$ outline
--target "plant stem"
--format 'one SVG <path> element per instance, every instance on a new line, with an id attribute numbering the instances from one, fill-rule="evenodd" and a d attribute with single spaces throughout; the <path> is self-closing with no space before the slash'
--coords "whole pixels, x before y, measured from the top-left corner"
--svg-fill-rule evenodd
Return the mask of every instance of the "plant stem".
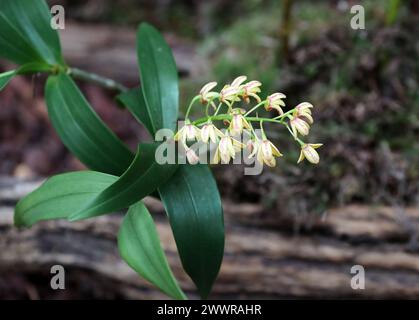
<path id="1" fill-rule="evenodd" d="M 264 104 L 266 101 L 263 101 L 261 102 L 254 107 L 252 109 L 245 113 L 244 117 L 245 115 L 245 117 L 250 114 Z"/>
<path id="2" fill-rule="evenodd" d="M 263 122 L 261 119 L 260 124 L 260 128 L 262 133 L 262 137 L 264 141 L 265 140 L 267 139 L 263 126 Z"/>
<path id="3" fill-rule="evenodd" d="M 121 93 L 124 92 L 128 91 L 128 88 L 121 84 L 111 79 L 92 73 L 81 70 L 77 68 L 69 68 L 68 71 L 69 75 L 70 75 L 74 78 L 93 83 L 107 89 L 117 91 Z"/>
<path id="4" fill-rule="evenodd" d="M 283 124 L 285 123 L 281 120 L 274 119 L 270 118 L 266 118 L 252 117 L 245 117 L 246 120 L 254 122 L 261 122 L 259 121 L 266 122 L 271 122 L 276 123 Z"/>
<path id="5" fill-rule="evenodd" d="M 213 116 L 217 116 L 217 115 L 220 110 L 222 106 L 222 103 L 220 102 Z"/>
<path id="6" fill-rule="evenodd" d="M 281 119 L 286 117 L 291 114 L 295 111 L 295 107 L 294 109 L 292 109 L 283 114 L 276 117 L 273 119 Z"/>
<path id="7" fill-rule="evenodd" d="M 231 120 L 232 116 L 228 114 L 223 114 L 219 115 L 201 118 L 193 122 L 194 125 L 200 125 L 207 122 L 209 120 L 214 121 Z M 245 117 L 246 120 L 253 122 L 261 122 L 259 121 L 266 122 L 271 122 L 275 123 L 284 124 L 283 120 L 269 118 L 249 117 Z"/>
<path id="8" fill-rule="evenodd" d="M 288 124 L 285 124 L 286 128 L 287 128 L 291 135 L 294 139 L 296 141 L 301 145 L 299 146 L 303 146 L 305 144 L 302 140 L 297 137 L 299 136 L 294 135 L 293 131 L 291 129 Z"/>
<path id="9" fill-rule="evenodd" d="M 201 96 L 195 96 L 190 103 L 188 107 L 187 111 L 185 115 L 185 120 L 187 120 L 190 112 L 192 108 L 195 103 L 200 97 Z"/>

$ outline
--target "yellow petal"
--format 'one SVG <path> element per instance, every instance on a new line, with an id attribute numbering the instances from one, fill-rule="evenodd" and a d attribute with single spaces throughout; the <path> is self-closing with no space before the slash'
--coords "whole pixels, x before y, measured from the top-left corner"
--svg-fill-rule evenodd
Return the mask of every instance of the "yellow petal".
<path id="1" fill-rule="evenodd" d="M 263 165 L 264 163 L 264 159 L 261 147 L 259 147 L 258 150 L 257 155 L 257 159 L 259 162 L 259 163 Z"/>
<path id="2" fill-rule="evenodd" d="M 220 161 L 220 156 L 219 149 L 217 148 L 213 159 L 212 162 L 214 164 L 218 164 Z"/>
<path id="3" fill-rule="evenodd" d="M 273 155 L 278 156 L 276 157 L 281 157 L 283 156 L 281 152 L 278 149 L 273 143 L 270 143 L 271 145 Z"/>
<path id="4" fill-rule="evenodd" d="M 210 82 L 208 83 L 202 87 L 201 91 L 200 89 L 200 94 L 203 95 L 207 93 L 215 87 L 217 86 L 217 82 Z"/>
<path id="5" fill-rule="evenodd" d="M 210 129 L 209 125 L 204 125 L 204 126 L 201 130 L 201 138 L 202 142 L 207 143 L 208 143 L 209 138 L 210 134 Z"/>
<path id="6" fill-rule="evenodd" d="M 249 96 L 253 97 L 257 102 L 258 103 L 262 102 L 261 101 L 261 98 L 255 93 L 249 93 Z"/>
<path id="7" fill-rule="evenodd" d="M 298 163 L 302 162 L 305 158 L 303 151 L 301 149 L 299 158 L 297 162 Z"/>
<path id="8" fill-rule="evenodd" d="M 275 167 L 276 165 L 276 160 L 273 156 L 272 158 L 267 159 L 263 159 L 266 161 L 264 161 L 266 165 L 268 165 L 270 167 Z"/>
<path id="9" fill-rule="evenodd" d="M 240 76 L 233 80 L 232 84 L 230 85 L 233 87 L 237 87 L 241 85 L 241 84 L 247 80 L 247 77 L 243 75 L 241 76 Z"/>
<path id="10" fill-rule="evenodd" d="M 308 144 L 315 149 L 319 148 L 324 145 L 320 143 L 316 144 Z"/>
<path id="11" fill-rule="evenodd" d="M 278 115 L 283 115 L 284 113 L 281 107 L 276 105 L 272 106 L 272 108 L 276 110 L 278 110 L 276 111 L 280 114 Z"/>
<path id="12" fill-rule="evenodd" d="M 305 113 L 301 115 L 303 116 L 308 120 L 310 124 L 313 124 L 314 121 L 312 116 L 310 116 L 312 115 L 308 113 Z"/>
<path id="13" fill-rule="evenodd" d="M 318 164 L 320 159 L 319 156 L 319 155 L 315 149 L 309 145 L 307 145 L 302 148 L 304 155 L 308 161 L 314 164 Z"/>

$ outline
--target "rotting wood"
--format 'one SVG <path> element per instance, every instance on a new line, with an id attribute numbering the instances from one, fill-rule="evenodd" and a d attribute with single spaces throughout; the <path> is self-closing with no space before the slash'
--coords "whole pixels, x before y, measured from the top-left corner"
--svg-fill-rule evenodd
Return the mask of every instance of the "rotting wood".
<path id="1" fill-rule="evenodd" d="M 298 298 L 419 298 L 419 256 L 417 252 L 407 250 L 408 235 L 393 208 L 377 208 L 355 205 L 333 210 L 324 218 L 314 222 L 311 229 L 303 229 L 300 234 L 295 234 L 289 226 L 290 219 L 279 218 L 274 225 L 271 221 L 257 221 L 257 216 L 263 216 L 263 208 L 256 204 L 235 204 L 226 202 L 225 206 L 226 224 L 226 251 L 223 266 L 210 298 L 264 298 L 271 299 L 287 297 Z M 114 214 L 76 223 L 61 221 L 52 221 L 40 223 L 28 230 L 19 231 L 12 226 L 13 205 L 16 201 L 39 185 L 40 181 L 18 182 L 12 178 L 0 180 L 0 273 L 15 272 L 39 272 L 47 270 L 54 264 L 63 264 L 67 270 L 77 268 L 90 271 L 102 282 L 112 283 L 112 289 L 124 298 L 157 299 L 165 297 L 136 275 L 119 257 L 115 240 L 122 214 Z M 192 284 L 182 270 L 168 223 L 162 214 L 162 206 L 156 199 L 147 198 L 146 203 L 155 216 L 159 233 L 175 274 L 188 295 L 197 298 Z M 353 290 L 350 285 L 351 277 L 350 268 L 357 264 L 364 266 L 366 273 L 366 290 Z M 419 221 L 419 209 L 406 209 L 405 215 L 414 227 Z"/>

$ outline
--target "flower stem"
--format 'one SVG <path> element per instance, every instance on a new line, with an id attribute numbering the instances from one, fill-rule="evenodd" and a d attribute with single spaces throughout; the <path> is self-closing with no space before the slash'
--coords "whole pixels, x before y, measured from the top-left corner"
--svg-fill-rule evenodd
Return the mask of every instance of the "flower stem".
<path id="1" fill-rule="evenodd" d="M 305 144 L 302 140 L 297 137 L 299 136 L 294 135 L 293 131 L 291 129 L 288 124 L 285 124 L 286 128 L 287 128 L 291 135 L 294 139 L 296 141 L 301 145 L 299 146 L 303 146 Z"/>
<path id="2" fill-rule="evenodd" d="M 262 133 L 262 137 L 264 141 L 265 140 L 267 139 L 263 126 L 263 122 L 261 119 L 260 124 L 260 128 Z"/>
<path id="3" fill-rule="evenodd" d="M 187 111 L 185 115 L 185 120 L 188 119 L 189 114 L 193 106 L 198 99 L 200 99 L 200 98 L 199 94 L 198 96 L 195 96 L 190 103 L 188 107 Z"/>
<path id="4" fill-rule="evenodd" d="M 117 91 L 121 93 L 125 92 L 129 89 L 128 88 L 121 84 L 111 79 L 92 73 L 76 68 L 69 68 L 68 70 L 68 74 L 70 75 L 74 78 L 93 83 L 102 87 L 106 89 Z"/>
<path id="5" fill-rule="evenodd" d="M 219 112 L 222 106 L 222 102 L 220 102 L 213 116 L 217 116 L 218 112 Z"/>
<path id="6" fill-rule="evenodd" d="M 265 101 L 263 101 L 261 102 L 254 107 L 250 110 L 247 112 L 246 112 L 244 116 L 246 117 L 247 116 L 257 109 L 265 103 Z"/>
<path id="7" fill-rule="evenodd" d="M 273 119 L 282 119 L 293 113 L 295 111 L 295 107 L 294 109 L 292 109 L 283 114 L 276 117 Z"/>
<path id="8" fill-rule="evenodd" d="M 209 120 L 212 121 L 216 121 L 231 120 L 232 116 L 228 114 L 219 114 L 221 115 L 216 115 L 208 117 L 204 117 L 197 120 L 192 123 L 197 126 L 205 123 Z M 284 124 L 283 120 L 274 119 L 270 118 L 248 117 L 245 117 L 246 121 L 257 122 L 271 122 L 275 123 Z"/>

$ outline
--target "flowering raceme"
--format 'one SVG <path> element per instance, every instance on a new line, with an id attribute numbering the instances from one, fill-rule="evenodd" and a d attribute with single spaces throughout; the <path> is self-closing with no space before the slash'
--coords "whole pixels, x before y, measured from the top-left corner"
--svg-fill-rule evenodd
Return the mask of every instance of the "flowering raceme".
<path id="1" fill-rule="evenodd" d="M 188 146 L 188 142 L 199 141 L 203 144 L 215 144 L 215 155 L 211 163 L 229 163 L 246 146 L 249 153 L 249 158 L 255 158 L 259 163 L 272 167 L 276 166 L 276 158 L 284 156 L 279 150 L 266 136 L 264 128 L 265 123 L 275 124 L 284 126 L 301 148 L 298 164 L 306 158 L 310 163 L 318 164 L 320 160 L 319 153 L 315 150 L 323 145 L 318 143 L 307 143 L 301 140 L 300 136 L 307 136 L 314 121 L 312 114 L 313 104 L 304 101 L 288 111 L 284 112 L 286 95 L 278 92 L 270 94 L 263 101 L 260 96 L 262 83 L 256 80 L 247 82 L 247 76 L 239 76 L 229 84 L 224 85 L 220 91 L 215 90 L 217 83 L 211 82 L 203 86 L 198 95 L 193 98 L 187 110 L 185 117 L 185 123 L 175 135 L 174 140 L 182 144 L 186 152 L 186 156 L 190 164 L 198 163 L 199 156 Z M 192 121 L 189 116 L 192 107 L 198 102 L 205 107 L 205 117 Z M 275 111 L 272 117 L 260 117 L 257 110 L 262 107 L 268 112 Z M 244 105 L 233 106 L 242 102 L 248 105 L 254 100 L 256 105 L 244 109 Z M 237 137 L 246 135 L 249 139 L 245 145 Z M 254 124 L 258 125 L 261 135 L 260 137 L 255 129 Z M 210 106 L 215 110 L 210 114 Z"/>

